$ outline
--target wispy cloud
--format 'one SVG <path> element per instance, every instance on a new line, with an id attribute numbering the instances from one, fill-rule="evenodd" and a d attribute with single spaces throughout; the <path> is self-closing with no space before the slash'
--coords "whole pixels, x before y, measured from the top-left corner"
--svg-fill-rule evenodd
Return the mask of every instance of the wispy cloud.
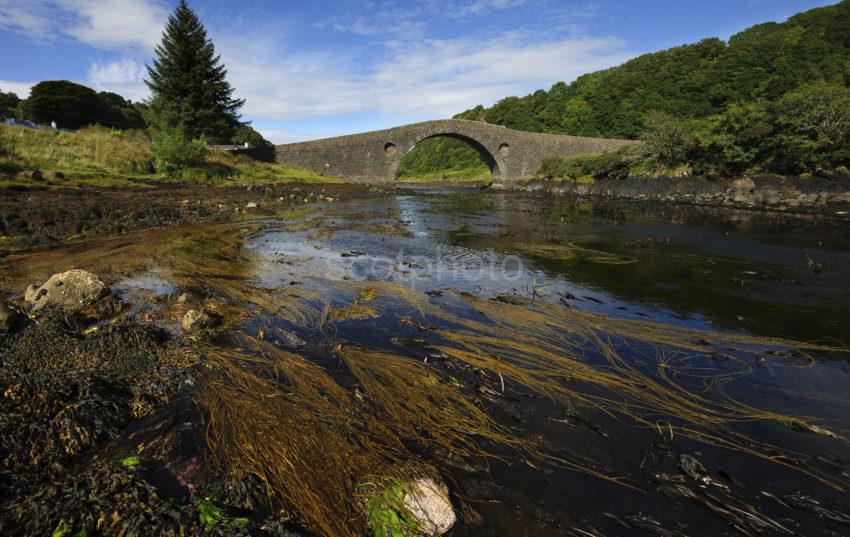
<path id="1" fill-rule="evenodd" d="M 341 118 L 368 117 L 371 126 L 450 116 L 478 104 L 489 105 L 505 96 L 525 94 L 560 80 L 570 81 L 583 73 L 615 65 L 635 55 L 619 38 L 584 36 L 580 24 L 592 15 L 595 0 L 584 0 L 566 7 L 556 0 L 542 3 L 538 26 L 518 26 L 507 33 L 499 22 L 499 31 L 471 26 L 474 17 L 499 21 L 509 11 L 527 0 L 425 0 L 414 4 L 385 1 L 370 3 L 355 13 L 340 13 L 312 24 L 315 31 L 345 32 L 346 36 L 320 44 L 303 45 L 298 41 L 296 25 L 283 19 L 261 20 L 249 5 L 235 17 L 211 7 L 205 19 L 238 96 L 247 99 L 242 115 L 263 125 L 265 135 L 279 142 L 310 138 L 299 127 L 289 128 L 284 124 L 303 125 L 306 119 L 334 118 L 321 123 L 348 130 L 355 124 Z M 135 100 L 147 97 L 144 62 L 148 62 L 168 14 L 163 0 L 0 0 L 0 28 L 12 29 L 36 39 L 72 39 L 107 52 L 90 64 L 84 82 L 100 90 L 113 91 Z M 453 38 L 437 29 L 450 20 L 469 30 Z M 26 83 L 18 82 L 8 88 L 25 88 Z"/>
<path id="2" fill-rule="evenodd" d="M 101 48 L 116 49 L 127 47 L 137 47 L 147 50 L 152 49 L 160 38 L 163 26 L 168 14 L 168 7 L 160 0 L 0 0 L 0 28 L 16 31 L 36 41 L 53 41 L 64 35 L 69 36 L 82 43 Z"/>
<path id="3" fill-rule="evenodd" d="M 450 16 L 459 17 L 463 17 L 471 15 L 480 15 L 488 12 L 495 11 L 518 6 L 525 4 L 528 0 L 476 0 L 470 3 L 451 3 L 445 7 L 449 10 L 447 12 Z"/>
<path id="4" fill-rule="evenodd" d="M 117 93 L 129 99 L 139 101 L 147 97 L 149 93 L 148 89 L 144 82 L 147 72 L 145 65 L 130 58 L 124 58 L 117 61 L 103 63 L 99 62 L 93 63 L 88 70 L 87 79 L 88 84 L 100 91 L 109 91 Z"/>
<path id="5" fill-rule="evenodd" d="M 223 54 L 233 82 L 242 96 L 247 98 L 246 115 L 278 119 L 369 112 L 388 118 L 446 117 L 477 104 L 489 104 L 508 95 L 525 93 L 560 80 L 571 80 L 583 73 L 617 64 L 631 56 L 621 41 L 613 38 L 568 37 L 540 42 L 514 34 L 484 41 L 477 39 L 436 40 L 395 44 L 386 58 L 363 71 L 351 73 L 317 66 L 309 71 L 289 70 L 285 66 L 242 61 L 238 50 L 225 46 Z"/>
<path id="6" fill-rule="evenodd" d="M 0 28 L 14 30 L 25 34 L 32 40 L 44 40 L 52 34 L 51 29 L 55 24 L 49 16 L 49 2 L 42 0 L 33 0 L 26 2 L 22 2 L 15 0 L 0 0 Z"/>
<path id="7" fill-rule="evenodd" d="M 326 137 L 312 134 L 288 131 L 279 129 L 266 129 L 260 128 L 258 131 L 263 137 L 275 143 L 288 143 L 311 140 Z"/>
<path id="8" fill-rule="evenodd" d="M 143 0 L 59 0 L 59 6 L 76 16 L 76 23 L 63 30 L 83 43 L 104 48 L 121 48 L 129 45 L 152 49 L 160 39 L 169 10 L 159 1 Z"/>

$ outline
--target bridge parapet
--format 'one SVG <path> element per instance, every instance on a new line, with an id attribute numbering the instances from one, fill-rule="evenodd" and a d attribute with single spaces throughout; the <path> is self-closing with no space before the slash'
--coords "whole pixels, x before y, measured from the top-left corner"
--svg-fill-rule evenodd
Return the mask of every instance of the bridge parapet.
<path id="1" fill-rule="evenodd" d="M 557 135 L 519 131 L 483 122 L 464 120 L 436 120 L 395 127 L 390 129 L 276 146 L 276 157 L 278 161 L 306 168 L 328 176 L 355 182 L 393 182 L 401 159 L 414 145 L 424 139 L 436 136 L 447 136 L 464 140 L 477 149 L 489 166 L 495 181 L 512 181 L 530 177 L 538 171 L 543 158 L 553 155 L 567 156 L 610 151 L 635 143 L 634 141 Z"/>

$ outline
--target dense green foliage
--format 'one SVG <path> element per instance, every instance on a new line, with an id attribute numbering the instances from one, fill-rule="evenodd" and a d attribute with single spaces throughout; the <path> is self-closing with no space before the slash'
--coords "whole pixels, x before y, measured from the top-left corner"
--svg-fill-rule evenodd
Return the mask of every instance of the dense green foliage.
<path id="1" fill-rule="evenodd" d="M 457 178 L 459 172 L 469 172 L 470 177 L 479 176 L 488 170 L 487 164 L 477 150 L 465 141 L 445 136 L 439 136 L 419 141 L 403 158 L 396 173 L 398 178 L 407 178 L 425 175 L 443 175 Z"/>
<path id="2" fill-rule="evenodd" d="M 233 98 L 233 89 L 226 79 L 226 71 L 201 22 L 185 1 L 181 0 L 168 21 L 152 67 L 148 67 L 149 78 L 146 82 L 152 93 L 149 120 L 155 127 L 165 130 L 179 130 L 190 139 L 203 138 L 210 142 L 219 143 L 230 141 L 240 125 L 238 111 L 245 101 Z"/>
<path id="3" fill-rule="evenodd" d="M 152 147 L 156 159 L 155 164 L 157 171 L 168 177 L 179 177 L 184 169 L 200 166 L 204 163 L 207 151 L 206 144 L 201 140 L 188 138 L 181 129 L 158 131 L 154 137 Z"/>
<path id="4" fill-rule="evenodd" d="M 715 38 L 638 57 L 620 66 L 582 76 L 569 85 L 562 82 L 524 97 L 507 97 L 490 108 L 478 106 L 455 117 L 483 121 L 527 131 L 648 140 L 654 156 L 663 164 L 689 162 L 697 173 L 735 173 L 755 166 L 788 173 L 848 162 L 847 109 L 847 87 L 850 82 L 850 0 L 796 15 L 784 22 L 759 24 L 731 37 L 728 43 Z"/>
<path id="5" fill-rule="evenodd" d="M 632 168 L 640 158 L 636 151 L 632 149 L 626 149 L 615 152 L 583 155 L 571 157 L 552 156 L 544 158 L 538 173 L 543 179 L 569 179 L 575 181 L 580 181 L 584 179 L 600 180 L 605 179 L 622 179 L 628 176 Z"/>
<path id="6" fill-rule="evenodd" d="M 99 124 L 103 126 L 128 129 L 144 128 L 144 123 L 137 106 L 114 93 L 106 92 L 98 92 L 85 86 L 64 80 L 38 82 L 31 90 L 30 96 L 22 103 L 24 118 L 44 124 L 56 121 L 59 127 L 76 129 L 88 125 Z"/>
<path id="7" fill-rule="evenodd" d="M 18 117 L 19 113 L 18 107 L 20 102 L 19 96 L 12 92 L 4 92 L 0 89 L 0 121 L 8 117 Z"/>

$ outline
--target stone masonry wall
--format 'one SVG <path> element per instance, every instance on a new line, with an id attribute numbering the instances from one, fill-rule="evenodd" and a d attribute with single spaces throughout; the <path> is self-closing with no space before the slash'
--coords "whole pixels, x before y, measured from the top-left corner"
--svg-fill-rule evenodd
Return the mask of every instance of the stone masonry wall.
<path id="1" fill-rule="evenodd" d="M 494 181 L 513 181 L 533 176 L 538 170 L 543 158 L 553 155 L 569 156 L 578 154 L 611 151 L 637 142 L 622 140 L 580 137 L 524 132 L 482 122 L 463 120 L 434 120 L 384 130 L 276 146 L 277 161 L 306 168 L 330 177 L 335 177 L 355 182 L 390 182 L 395 180 L 395 173 L 402 158 L 417 142 L 430 137 L 444 135 L 465 140 L 479 150 L 491 169 Z"/>

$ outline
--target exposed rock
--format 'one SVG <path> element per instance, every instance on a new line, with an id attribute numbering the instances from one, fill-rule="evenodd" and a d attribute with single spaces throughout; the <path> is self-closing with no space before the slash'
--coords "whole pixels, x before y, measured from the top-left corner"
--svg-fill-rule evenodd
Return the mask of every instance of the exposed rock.
<path id="1" fill-rule="evenodd" d="M 50 171 L 45 174 L 45 176 L 49 179 L 64 179 L 65 177 L 64 173 L 60 171 Z"/>
<path id="2" fill-rule="evenodd" d="M 18 173 L 18 178 L 35 180 L 36 181 L 40 181 L 44 179 L 42 172 L 38 170 L 26 170 Z"/>
<path id="3" fill-rule="evenodd" d="M 456 523 L 456 515 L 449 499 L 447 487 L 442 483 L 430 478 L 421 478 L 411 483 L 410 490 L 406 492 L 403 501 L 404 506 L 417 522 L 422 533 L 429 536 L 438 536 L 447 532 Z"/>
<path id="4" fill-rule="evenodd" d="M 307 346 L 306 342 L 293 332 L 288 331 L 284 330 L 280 330 L 276 331 L 276 335 L 280 336 L 280 340 L 277 342 L 279 343 L 292 348 L 299 348 Z"/>
<path id="5" fill-rule="evenodd" d="M 194 309 L 188 311 L 184 316 L 182 322 L 182 329 L 185 331 L 190 332 L 213 327 L 219 324 L 220 318 L 216 315 L 206 310 L 198 310 Z"/>
<path id="6" fill-rule="evenodd" d="M 256 202 L 250 202 L 246 204 L 246 208 L 248 209 L 257 208 L 257 206 L 258 206 Z"/>
<path id="7" fill-rule="evenodd" d="M 508 304 L 515 305 L 525 305 L 526 301 L 521 297 L 514 294 L 506 293 L 495 296 L 496 301 Z"/>
<path id="8" fill-rule="evenodd" d="M 182 292 L 176 299 L 177 303 L 182 304 L 188 305 L 192 305 L 199 304 L 201 301 L 200 297 L 191 292 Z"/>
<path id="9" fill-rule="evenodd" d="M 36 373 L 20 373 L 10 370 L 0 371 L 0 411 L 4 417 L 0 424 L 3 440 L 0 446 L 0 455 L 6 468 L 42 467 L 85 451 L 107 439 L 115 437 L 130 417 L 129 404 L 132 396 L 126 385 L 119 381 L 111 380 L 92 371 L 48 371 Z"/>
<path id="10" fill-rule="evenodd" d="M 28 287 L 25 293 L 25 300 L 30 306 L 32 311 L 36 312 L 48 308 L 61 308 L 67 310 L 76 310 L 93 303 L 107 294 L 110 290 L 96 275 L 79 269 L 73 269 L 63 273 L 55 274 L 45 283 L 39 287 L 32 285 Z"/>
<path id="11" fill-rule="evenodd" d="M 731 182 L 730 188 L 737 190 L 744 190 L 749 191 L 755 189 L 756 185 L 752 179 L 748 177 L 742 177 Z"/>

